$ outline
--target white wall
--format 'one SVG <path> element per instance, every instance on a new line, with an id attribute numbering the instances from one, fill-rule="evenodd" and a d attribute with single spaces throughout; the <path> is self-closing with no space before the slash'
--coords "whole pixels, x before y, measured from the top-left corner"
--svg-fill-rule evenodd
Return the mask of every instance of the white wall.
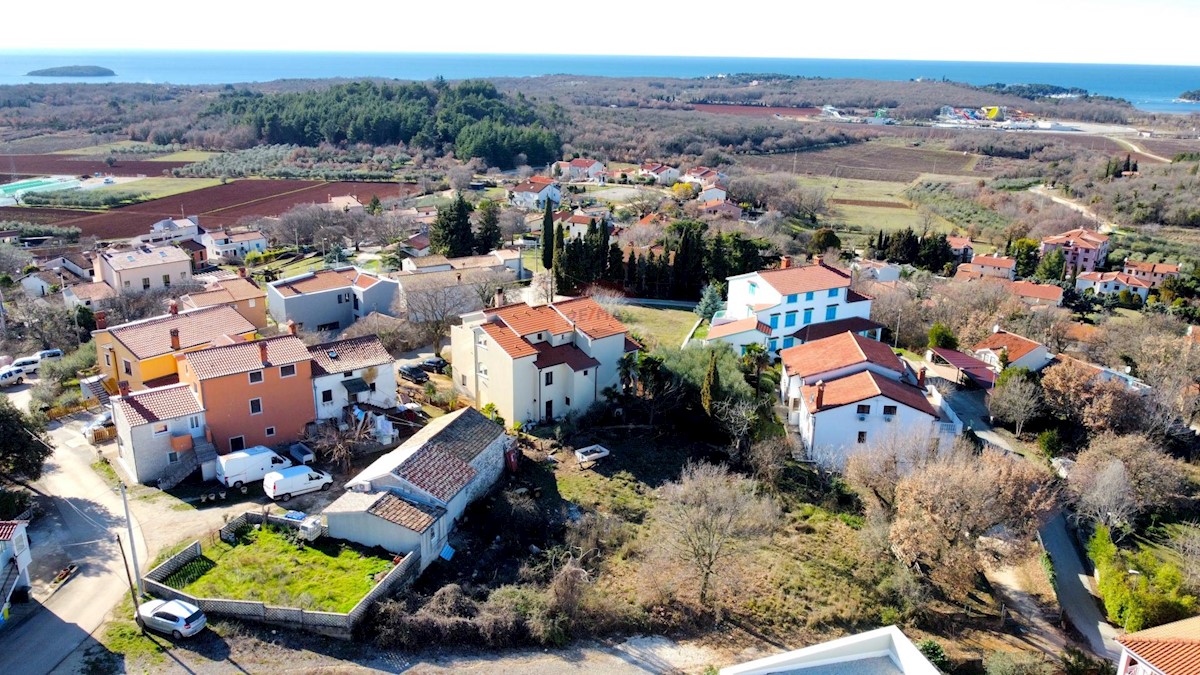
<path id="1" fill-rule="evenodd" d="M 861 402 L 824 410 L 810 416 L 801 404 L 801 411 L 789 413 L 790 421 L 798 425 L 800 434 L 807 447 L 816 449 L 823 456 L 837 455 L 839 467 L 852 452 L 864 446 L 857 442 L 858 433 L 866 431 L 866 445 L 882 441 L 893 435 L 905 438 L 935 438 L 940 431 L 935 419 L 927 414 L 881 396 L 877 396 Z M 884 405 L 895 405 L 898 412 L 887 422 L 883 413 Z M 868 405 L 872 408 L 864 421 L 857 412 L 857 405 Z"/>
<path id="2" fill-rule="evenodd" d="M 158 480 L 171 465 L 168 454 L 172 452 L 171 439 L 175 436 L 190 435 L 195 439 L 203 439 L 206 421 L 204 413 L 172 419 L 165 422 L 131 426 L 121 410 L 120 406 L 114 405 L 113 421 L 118 434 L 118 460 L 127 474 L 139 483 L 150 484 Z M 167 425 L 167 432 L 156 435 L 153 430 L 154 425 L 163 423 Z M 198 426 L 194 428 L 190 425 L 192 416 L 198 419 Z"/>
<path id="3" fill-rule="evenodd" d="M 367 368 L 353 370 L 348 378 L 342 373 L 329 374 L 313 379 L 312 386 L 318 420 L 340 418 L 344 407 L 350 404 L 348 393 L 342 383 L 346 380 L 367 375 L 369 371 L 373 371 L 373 379 L 367 382 L 375 384 L 375 391 L 368 391 L 358 394 L 356 402 L 368 403 L 384 408 L 394 408 L 397 403 L 395 373 L 391 363 Z M 323 391 L 332 391 L 332 402 L 322 403 Z"/>

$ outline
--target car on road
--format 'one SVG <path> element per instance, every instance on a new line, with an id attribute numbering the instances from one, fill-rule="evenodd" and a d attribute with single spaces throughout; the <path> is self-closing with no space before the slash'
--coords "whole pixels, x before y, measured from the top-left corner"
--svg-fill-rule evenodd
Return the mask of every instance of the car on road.
<path id="1" fill-rule="evenodd" d="M 333 479 L 330 474 L 305 465 L 301 465 L 270 472 L 264 477 L 263 482 L 264 491 L 267 497 L 273 500 L 287 502 L 294 496 L 319 490 L 327 491 L 332 487 Z"/>
<path id="2" fill-rule="evenodd" d="M 0 386 L 20 385 L 24 382 L 25 374 L 24 369 L 18 366 L 7 366 L 0 370 Z"/>
<path id="3" fill-rule="evenodd" d="M 450 363 L 437 356 L 420 361 L 417 365 L 420 370 L 431 373 L 443 374 Z"/>
<path id="4" fill-rule="evenodd" d="M 10 365 L 13 367 L 17 367 L 23 369 L 24 373 L 31 376 L 36 375 L 40 365 L 40 361 L 37 356 L 27 356 L 16 360 Z"/>
<path id="5" fill-rule="evenodd" d="M 417 384 L 423 384 L 429 380 L 428 375 L 422 370 L 416 366 L 406 364 L 398 367 L 398 371 L 401 378 Z"/>
<path id="6" fill-rule="evenodd" d="M 137 609 L 135 620 L 139 626 L 170 635 L 177 639 L 194 635 L 202 630 L 206 624 L 206 617 L 198 607 L 187 602 L 176 600 L 153 600 L 142 604 Z"/>

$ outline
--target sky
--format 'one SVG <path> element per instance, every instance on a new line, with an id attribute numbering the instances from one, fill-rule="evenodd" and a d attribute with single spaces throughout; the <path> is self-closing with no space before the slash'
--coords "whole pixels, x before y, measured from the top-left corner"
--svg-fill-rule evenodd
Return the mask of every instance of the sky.
<path id="1" fill-rule="evenodd" d="M 64 0 L 54 4 L 54 20 L 20 20 L 3 31 L 0 50 L 140 50 L 297 51 L 711 56 L 1200 65 L 1200 51 L 1194 48 L 1194 28 L 1200 24 L 1200 0 L 1046 0 L 1002 3 L 944 0 L 759 0 L 674 2 L 638 0 L 543 2 L 487 0 L 432 2 L 425 0 L 362 0 L 346 3 L 269 0 L 207 0 L 193 3 L 140 0 Z"/>

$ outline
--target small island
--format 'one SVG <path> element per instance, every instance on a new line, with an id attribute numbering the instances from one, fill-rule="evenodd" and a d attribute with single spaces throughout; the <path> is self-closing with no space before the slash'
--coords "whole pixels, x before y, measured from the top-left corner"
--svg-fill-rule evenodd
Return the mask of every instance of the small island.
<path id="1" fill-rule="evenodd" d="M 106 77 L 115 76 L 116 74 L 113 70 L 99 66 L 73 65 L 47 68 L 33 71 L 26 74 L 27 76 L 42 77 Z"/>
<path id="2" fill-rule="evenodd" d="M 1192 90 L 1186 91 L 1179 95 L 1179 99 L 1183 101 L 1194 102 L 1200 102 L 1200 89 L 1196 90 Z"/>

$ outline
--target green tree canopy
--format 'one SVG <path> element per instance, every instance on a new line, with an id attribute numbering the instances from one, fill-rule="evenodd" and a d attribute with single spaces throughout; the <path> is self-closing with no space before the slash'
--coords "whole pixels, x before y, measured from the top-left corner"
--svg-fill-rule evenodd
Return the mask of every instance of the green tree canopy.
<path id="1" fill-rule="evenodd" d="M 451 258 L 471 255 L 476 248 L 469 215 L 473 209 L 460 192 L 450 206 L 440 210 L 430 230 L 431 251 Z"/>
<path id="2" fill-rule="evenodd" d="M 929 330 L 928 339 L 928 346 L 932 348 L 958 349 L 958 340 L 953 331 L 947 326 L 940 322 L 935 322 Z"/>
<path id="3" fill-rule="evenodd" d="M 809 243 L 808 250 L 810 254 L 817 255 L 822 254 L 831 249 L 840 250 L 842 246 L 841 240 L 832 229 L 826 228 L 822 228 L 815 231 Z"/>
<path id="4" fill-rule="evenodd" d="M 478 206 L 479 216 L 478 230 L 475 236 L 475 252 L 481 256 L 499 248 L 502 242 L 502 234 L 499 222 L 500 209 L 498 204 L 491 200 L 482 200 Z"/>
<path id="5" fill-rule="evenodd" d="M 12 405 L 6 397 L 0 397 L 0 438 L 4 439 L 0 444 L 0 476 L 12 481 L 33 481 L 41 476 L 45 461 L 52 455 L 52 448 L 44 441 L 42 427 L 35 420 Z"/>

